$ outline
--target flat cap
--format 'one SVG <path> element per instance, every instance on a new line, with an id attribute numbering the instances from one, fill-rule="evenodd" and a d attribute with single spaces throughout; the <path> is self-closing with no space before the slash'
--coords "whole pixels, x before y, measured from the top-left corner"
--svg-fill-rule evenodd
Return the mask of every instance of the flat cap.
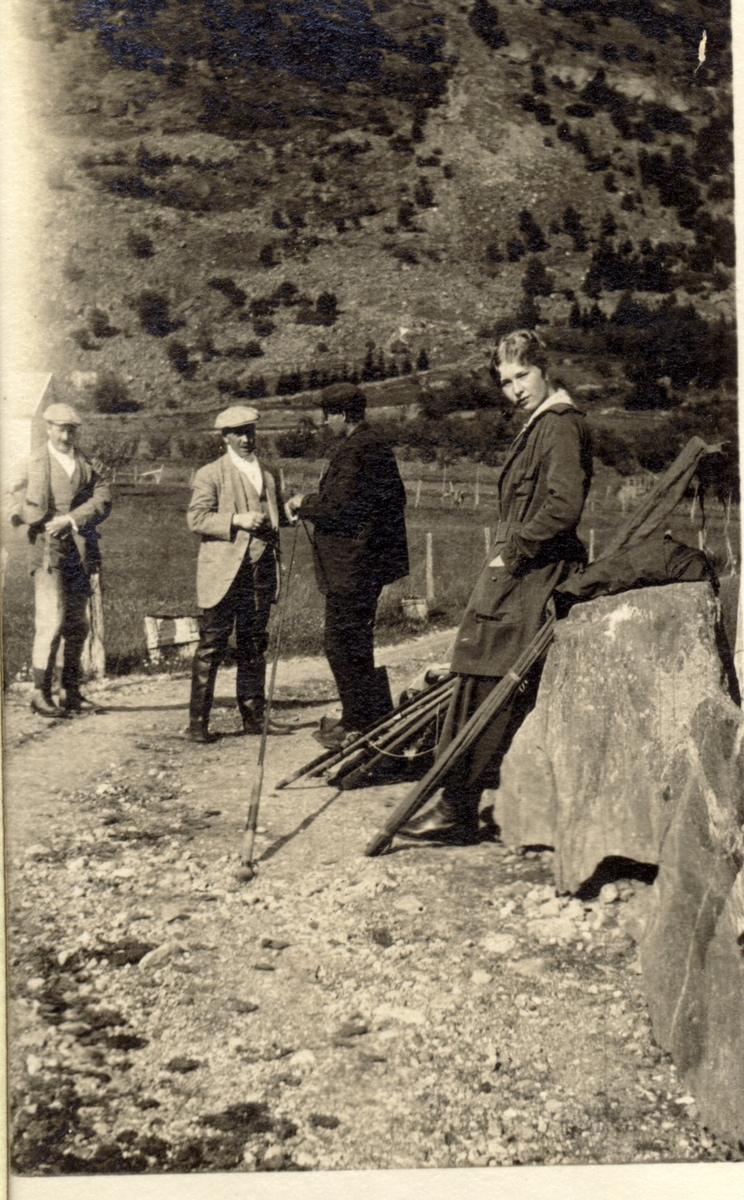
<path id="1" fill-rule="evenodd" d="M 50 423 L 61 425 L 71 425 L 78 426 L 82 424 L 82 420 L 75 410 L 69 405 L 65 403 L 54 403 L 45 410 L 43 414 L 44 420 Z"/>
<path id="2" fill-rule="evenodd" d="M 357 386 L 350 383 L 343 382 L 329 385 L 321 391 L 321 406 L 325 411 L 336 412 L 342 411 L 347 403 L 355 401 L 366 403 L 365 393 Z"/>
<path id="3" fill-rule="evenodd" d="M 252 407 L 235 405 L 221 412 L 215 420 L 214 426 L 217 430 L 228 429 L 236 429 L 251 424 L 256 424 L 260 417 L 259 411 Z"/>

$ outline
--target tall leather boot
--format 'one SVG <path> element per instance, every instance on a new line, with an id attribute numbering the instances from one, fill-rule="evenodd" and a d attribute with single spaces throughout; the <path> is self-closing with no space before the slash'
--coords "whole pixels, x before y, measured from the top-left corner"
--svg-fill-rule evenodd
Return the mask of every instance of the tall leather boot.
<path id="1" fill-rule="evenodd" d="M 478 842 L 478 808 L 480 797 L 480 789 L 470 789 L 466 787 L 456 790 L 450 787 L 446 789 L 433 808 L 413 817 L 409 822 L 398 830 L 399 835 L 427 842 L 454 845 L 470 845 Z"/>
<path id="2" fill-rule="evenodd" d="M 39 715 L 49 718 L 64 718 L 69 715 L 65 710 L 57 706 L 52 699 L 51 690 L 53 667 L 48 669 L 33 668 L 34 691 L 30 703 L 31 709 Z"/>
<path id="3" fill-rule="evenodd" d="M 67 714 L 78 713 L 99 713 L 104 711 L 101 707 L 83 695 L 80 689 L 80 662 L 84 640 L 80 636 L 74 639 L 70 637 L 65 637 L 61 684 L 62 694 L 61 705 Z"/>
<path id="4" fill-rule="evenodd" d="M 262 735 L 266 705 L 264 696 L 254 696 L 256 697 L 244 698 L 238 697 L 238 706 L 243 724 L 243 733 L 247 735 Z M 270 718 L 267 728 L 267 735 L 284 735 L 294 732 L 293 728 L 281 722 L 277 722 Z"/>
<path id="5" fill-rule="evenodd" d="M 198 648 L 193 660 L 191 692 L 189 710 L 189 740 L 202 744 L 210 744 L 218 740 L 219 734 L 209 732 L 209 717 L 212 705 L 218 664 L 211 656 L 201 655 Z"/>

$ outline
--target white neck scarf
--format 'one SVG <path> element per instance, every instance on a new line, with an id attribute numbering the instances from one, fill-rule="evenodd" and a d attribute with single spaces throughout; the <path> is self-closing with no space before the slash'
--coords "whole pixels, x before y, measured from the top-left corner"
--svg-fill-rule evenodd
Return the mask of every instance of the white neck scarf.
<path id="1" fill-rule="evenodd" d="M 49 440 L 47 446 L 49 452 L 64 470 L 70 480 L 74 474 L 76 463 L 74 449 L 67 455 L 60 453 L 52 444 Z"/>
<path id="2" fill-rule="evenodd" d="M 238 470 L 244 474 L 252 485 L 260 497 L 263 491 L 264 485 L 263 475 L 260 464 L 253 453 L 249 459 L 244 459 L 237 455 L 231 446 L 227 446 L 227 451 L 231 460 Z"/>
<path id="3" fill-rule="evenodd" d="M 534 420 L 546 410 L 559 404 L 568 404 L 575 407 L 571 398 L 564 389 L 559 389 L 555 392 L 550 394 L 533 412 L 530 416 L 524 428 L 531 424 Z"/>

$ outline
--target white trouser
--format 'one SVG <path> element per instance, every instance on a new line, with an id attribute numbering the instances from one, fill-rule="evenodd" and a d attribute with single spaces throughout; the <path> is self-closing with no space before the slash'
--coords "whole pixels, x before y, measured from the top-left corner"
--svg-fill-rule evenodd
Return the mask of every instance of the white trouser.
<path id="1" fill-rule="evenodd" d="M 86 610 L 88 596 L 84 591 L 68 589 L 63 571 L 57 569 L 47 570 L 41 567 L 34 572 L 35 608 L 35 632 L 32 655 L 32 665 L 34 669 L 47 672 L 50 683 L 61 638 L 65 640 L 62 686 L 77 686 L 80 657 L 88 629 Z"/>

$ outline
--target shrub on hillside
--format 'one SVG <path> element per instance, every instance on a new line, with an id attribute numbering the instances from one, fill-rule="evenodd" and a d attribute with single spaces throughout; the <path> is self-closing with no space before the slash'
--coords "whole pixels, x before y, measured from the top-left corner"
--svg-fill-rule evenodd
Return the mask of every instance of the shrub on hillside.
<path id="1" fill-rule="evenodd" d="M 429 462 L 439 461 L 444 456 L 449 462 L 464 457 L 490 465 L 498 463 L 510 437 L 508 415 L 496 410 L 479 410 L 473 420 L 418 417 L 409 421 L 375 420 L 375 428 L 392 444 L 402 451 L 404 457 Z"/>
<path id="2" fill-rule="evenodd" d="M 638 462 L 627 441 L 615 432 L 607 429 L 592 430 L 593 449 L 593 455 L 607 466 L 615 469 L 622 475 L 630 475 L 638 472 Z"/>
<path id="3" fill-rule="evenodd" d="M 129 434 L 119 429 L 93 428 L 89 426 L 83 428 L 80 443 L 83 453 L 92 460 L 98 459 L 107 467 L 111 469 L 122 468 L 131 462 L 135 454 L 139 438 L 137 434 Z"/>
<path id="4" fill-rule="evenodd" d="M 215 459 L 219 453 L 219 440 L 214 434 L 178 434 L 172 440 L 171 454 L 175 450 L 178 457 L 196 467 L 200 467 Z"/>
<path id="5" fill-rule="evenodd" d="M 132 230 L 127 237 L 127 247 L 130 254 L 137 258 L 148 258 L 153 256 L 155 252 L 152 240 L 149 236 Z"/>
<path id="6" fill-rule="evenodd" d="M 456 377 L 444 387 L 435 391 L 426 391 L 421 398 L 422 412 L 427 419 L 439 419 L 451 413 L 475 409 L 499 408 L 503 412 L 507 406 L 500 388 L 493 384 L 487 384 L 461 377 Z"/>
<path id="7" fill-rule="evenodd" d="M 553 289 L 553 279 L 551 274 L 547 272 L 541 260 L 533 257 L 528 261 L 526 270 L 522 282 L 522 286 L 527 296 L 549 296 Z"/>
<path id="8" fill-rule="evenodd" d="M 276 389 L 276 396 L 292 395 L 303 390 L 303 376 L 301 371 L 293 371 L 295 372 L 282 373 L 277 380 Z"/>
<path id="9" fill-rule="evenodd" d="M 182 320 L 172 321 L 169 316 L 169 302 L 166 297 L 156 292 L 146 289 L 140 295 L 135 304 L 142 327 L 152 336 L 160 338 L 166 337 L 184 324 Z"/>
<path id="10" fill-rule="evenodd" d="M 724 379 L 734 379 L 736 368 L 736 344 L 734 330 L 722 319 L 710 324 L 691 305 L 680 306 L 673 300 L 664 302 L 657 309 L 651 309 L 628 294 L 624 296 L 603 332 L 606 350 L 623 358 L 628 365 L 626 371 L 628 380 L 634 384 L 667 376 L 674 390 L 683 391 L 692 383 L 703 388 L 716 388 Z"/>
<path id="11" fill-rule="evenodd" d="M 262 357 L 264 353 L 259 343 L 255 341 L 250 341 L 241 346 L 232 347 L 223 351 L 224 357 L 237 358 L 244 358 L 242 359 Z"/>
<path id="12" fill-rule="evenodd" d="M 302 297 L 296 320 L 297 324 L 307 324 L 323 326 L 332 326 L 336 321 L 338 314 L 338 301 L 336 295 L 331 292 L 324 292 L 317 298 L 314 309 L 307 297 Z"/>
<path id="13" fill-rule="evenodd" d="M 315 456 L 318 442 L 318 431 L 313 421 L 309 418 L 303 418 L 297 428 L 288 431 L 277 435 L 275 439 L 276 450 L 281 457 L 294 458 L 311 457 Z"/>
<path id="14" fill-rule="evenodd" d="M 90 330 L 96 338 L 102 339 L 117 336 L 120 331 L 117 327 L 111 325 L 109 321 L 108 313 L 97 308 L 93 308 L 90 314 L 89 322 Z"/>
<path id="15" fill-rule="evenodd" d="M 520 211 L 520 231 L 523 235 L 527 249 L 532 253 L 538 253 L 550 248 L 540 227 L 535 221 L 531 213 L 527 210 Z"/>
<path id="16" fill-rule="evenodd" d="M 186 379 L 191 380 L 195 377 L 198 365 L 198 362 L 189 360 L 189 349 L 185 344 L 177 340 L 175 340 L 169 343 L 167 352 L 169 360 L 174 369 Z"/>
<path id="17" fill-rule="evenodd" d="M 130 398 L 126 384 L 113 375 L 105 375 L 98 383 L 93 394 L 93 402 L 97 411 L 101 413 L 118 413 L 135 412 L 139 410 L 140 406 L 138 402 Z"/>
<path id="18" fill-rule="evenodd" d="M 698 397 L 693 402 L 682 405 L 654 424 L 624 431 L 621 435 L 611 429 L 593 430 L 593 446 L 595 457 L 624 475 L 634 474 L 643 468 L 657 474 L 667 468 L 693 436 L 699 436 L 710 445 L 722 445 L 724 452 L 703 461 L 697 472 L 702 481 L 723 501 L 730 495 L 739 502 L 737 407 L 735 397 L 719 394 L 712 397 Z"/>
<path id="19" fill-rule="evenodd" d="M 237 307 L 241 307 L 245 305 L 247 295 L 245 291 L 237 286 L 232 278 L 224 277 L 212 277 L 208 282 L 208 286 L 219 291 L 229 299 L 231 303 Z"/>
<path id="20" fill-rule="evenodd" d="M 474 33 L 480 38 L 492 49 L 497 49 L 509 44 L 508 36 L 503 29 L 499 28 L 499 16 L 497 8 L 486 0 L 477 0 L 469 16 L 469 24 Z"/>
<path id="21" fill-rule="evenodd" d="M 268 393 L 265 380 L 262 376 L 256 377 L 252 376 L 245 380 L 221 378 L 217 380 L 216 386 L 219 392 L 229 394 L 238 399 L 257 399 L 266 397 Z"/>
<path id="22" fill-rule="evenodd" d="M 414 198 L 417 205 L 421 208 L 435 207 L 436 203 L 434 192 L 429 181 L 425 176 L 421 176 L 414 192 Z"/>

